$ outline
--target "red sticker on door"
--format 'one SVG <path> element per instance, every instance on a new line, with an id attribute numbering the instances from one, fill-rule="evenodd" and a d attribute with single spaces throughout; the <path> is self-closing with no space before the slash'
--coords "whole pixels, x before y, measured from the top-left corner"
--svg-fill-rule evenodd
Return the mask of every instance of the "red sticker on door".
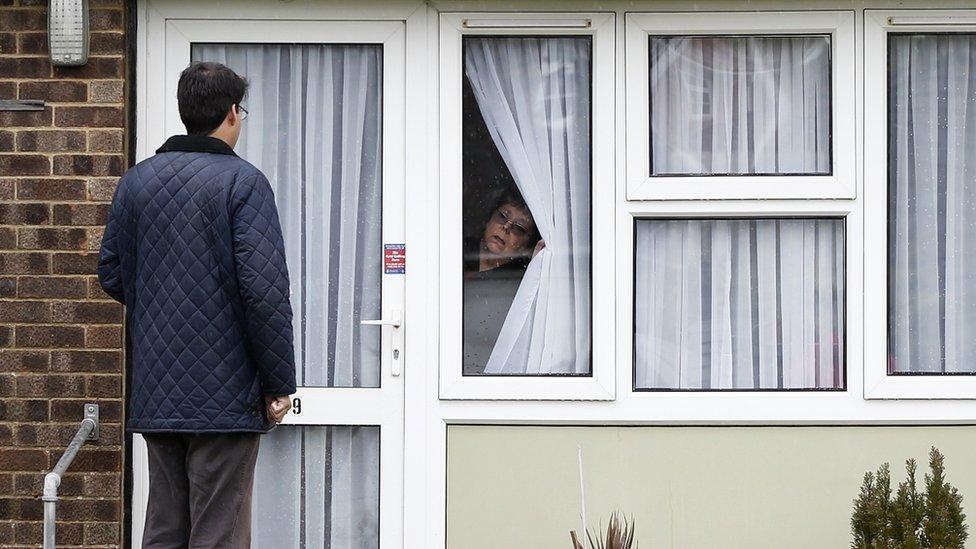
<path id="1" fill-rule="evenodd" d="M 405 264 L 406 260 L 405 251 L 405 244 L 384 244 L 384 270 L 385 274 L 405 274 Z"/>

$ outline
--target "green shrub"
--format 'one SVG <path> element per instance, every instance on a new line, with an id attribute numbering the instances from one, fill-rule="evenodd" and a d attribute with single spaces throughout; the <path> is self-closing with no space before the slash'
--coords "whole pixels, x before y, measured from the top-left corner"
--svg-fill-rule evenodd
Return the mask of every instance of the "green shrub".
<path id="1" fill-rule="evenodd" d="M 892 493 L 889 464 L 885 463 L 876 473 L 866 472 L 859 496 L 854 501 L 854 509 L 851 521 L 853 539 L 851 549 L 953 549 L 962 548 L 968 536 L 962 505 L 962 498 L 957 489 L 946 482 L 944 457 L 934 446 L 929 453 L 930 473 L 924 476 L 925 492 L 918 493 L 916 478 L 916 462 L 910 458 L 906 463 L 907 479 L 899 484 L 893 498 Z"/>

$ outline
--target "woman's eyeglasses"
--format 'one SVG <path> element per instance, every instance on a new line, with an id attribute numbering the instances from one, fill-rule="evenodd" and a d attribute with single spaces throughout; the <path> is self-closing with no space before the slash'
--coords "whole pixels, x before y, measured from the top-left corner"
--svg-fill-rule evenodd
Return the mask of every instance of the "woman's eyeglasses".
<path id="1" fill-rule="evenodd" d="M 248 118 L 248 112 L 242 105 L 238 104 L 236 105 L 242 121 Z"/>
<path id="2" fill-rule="evenodd" d="M 510 216 L 500 208 L 495 211 L 493 215 L 497 223 L 503 226 L 510 226 L 512 231 L 519 237 L 525 237 L 529 235 L 529 231 L 522 225 L 518 222 L 510 218 Z"/>

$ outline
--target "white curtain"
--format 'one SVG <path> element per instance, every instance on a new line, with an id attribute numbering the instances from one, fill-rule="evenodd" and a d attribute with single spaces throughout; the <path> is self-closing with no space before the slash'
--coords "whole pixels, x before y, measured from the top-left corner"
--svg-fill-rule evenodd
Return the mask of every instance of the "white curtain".
<path id="1" fill-rule="evenodd" d="M 651 37 L 650 45 L 651 175 L 708 174 L 822 174 L 831 171 L 830 136 L 830 40 L 825 36 L 767 37 Z"/>
<path id="2" fill-rule="evenodd" d="M 381 102 L 382 49 L 371 45 L 246 45 L 194 44 L 192 59 L 221 62 L 248 79 L 251 85 L 244 103 L 249 113 L 236 152 L 262 170 L 273 185 L 281 220 L 292 287 L 299 386 L 379 387 L 379 328 L 359 326 L 360 318 L 379 318 L 381 290 Z M 300 428 L 283 426 L 265 438 L 257 466 L 254 517 L 255 547 L 294 547 L 375 548 L 378 544 L 378 469 L 367 466 L 376 460 L 378 433 L 357 428 Z M 282 539 L 300 539 L 302 543 L 284 543 Z M 303 502 L 291 506 L 284 498 Z"/>
<path id="3" fill-rule="evenodd" d="M 976 241 L 973 229 L 976 218 L 976 36 L 942 34 L 938 35 L 892 35 L 889 39 L 889 278 L 889 371 L 897 373 L 937 373 L 976 372 Z"/>
<path id="4" fill-rule="evenodd" d="M 636 388 L 649 389 L 827 389 L 844 387 L 844 223 L 837 219 L 762 220 L 642 220 L 637 222 L 635 321 Z"/>
<path id="5" fill-rule="evenodd" d="M 484 371 L 488 374 L 586 374 L 590 372 L 591 323 L 590 280 L 590 41 L 586 38 L 470 38 L 465 40 L 465 71 L 490 134 L 526 203 L 547 246 L 529 264 Z"/>

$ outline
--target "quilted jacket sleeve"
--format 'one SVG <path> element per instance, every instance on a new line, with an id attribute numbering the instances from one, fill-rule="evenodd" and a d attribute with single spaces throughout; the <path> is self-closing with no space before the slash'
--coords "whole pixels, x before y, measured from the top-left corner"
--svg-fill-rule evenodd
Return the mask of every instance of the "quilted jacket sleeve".
<path id="1" fill-rule="evenodd" d="M 108 295 L 120 303 L 124 303 L 124 296 L 118 245 L 118 237 L 122 207 L 119 190 L 117 189 L 103 235 L 97 272 L 101 287 Z M 119 189 L 123 186 L 120 182 Z"/>
<path id="2" fill-rule="evenodd" d="M 232 225 L 234 256 L 240 293 L 244 309 L 245 329 L 253 359 L 256 363 L 264 394 L 276 396 L 293 394 L 296 387 L 292 324 L 292 311 L 289 299 L 290 288 L 282 233 L 272 190 L 266 178 L 259 172 L 246 177 L 236 185 L 232 199 Z"/>

